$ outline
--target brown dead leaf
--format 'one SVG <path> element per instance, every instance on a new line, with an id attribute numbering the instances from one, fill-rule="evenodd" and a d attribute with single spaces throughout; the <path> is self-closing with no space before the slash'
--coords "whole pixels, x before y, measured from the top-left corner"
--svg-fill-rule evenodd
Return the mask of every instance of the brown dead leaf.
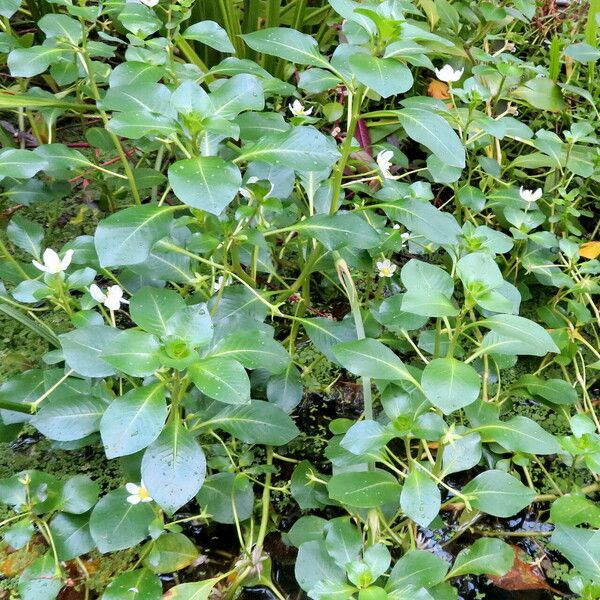
<path id="1" fill-rule="evenodd" d="M 450 95 L 448 91 L 448 85 L 443 82 L 438 80 L 432 79 L 429 84 L 427 90 L 428 95 L 434 98 L 444 100 L 449 99 Z"/>
<path id="2" fill-rule="evenodd" d="M 543 571 L 535 564 L 526 562 L 522 559 L 523 551 L 517 546 L 512 546 L 515 555 L 515 559 L 512 569 L 502 576 L 497 576 L 489 575 L 488 578 L 495 586 L 508 591 L 543 589 L 554 591 L 552 587 L 548 585 Z"/>
<path id="3" fill-rule="evenodd" d="M 600 254 L 600 241 L 591 241 L 585 243 L 580 246 L 579 252 L 580 256 L 585 258 L 592 259 L 596 259 Z"/>

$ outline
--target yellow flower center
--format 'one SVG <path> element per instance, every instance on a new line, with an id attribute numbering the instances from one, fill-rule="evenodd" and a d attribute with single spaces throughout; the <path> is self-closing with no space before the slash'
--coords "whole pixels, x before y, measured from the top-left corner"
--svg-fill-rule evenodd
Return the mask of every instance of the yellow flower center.
<path id="1" fill-rule="evenodd" d="M 141 501 L 150 497 L 150 495 L 145 487 L 142 486 L 141 485 L 137 494 L 139 497 Z"/>

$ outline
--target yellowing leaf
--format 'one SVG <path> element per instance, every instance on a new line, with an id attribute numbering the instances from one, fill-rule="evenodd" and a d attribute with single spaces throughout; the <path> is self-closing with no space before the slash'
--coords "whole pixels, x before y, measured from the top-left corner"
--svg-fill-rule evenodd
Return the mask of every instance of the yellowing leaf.
<path id="1" fill-rule="evenodd" d="M 591 241 L 585 243 L 580 246 L 579 252 L 580 256 L 586 258 L 590 259 L 594 259 L 600 256 L 600 241 Z"/>
<path id="2" fill-rule="evenodd" d="M 427 90 L 428 95 L 434 98 L 439 99 L 449 99 L 450 97 L 448 90 L 448 85 L 444 82 L 432 79 L 429 84 Z"/>

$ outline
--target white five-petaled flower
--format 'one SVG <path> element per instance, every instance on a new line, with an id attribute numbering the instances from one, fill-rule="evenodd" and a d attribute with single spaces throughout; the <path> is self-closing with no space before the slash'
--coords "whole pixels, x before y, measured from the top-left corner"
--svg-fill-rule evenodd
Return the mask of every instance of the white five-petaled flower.
<path id="1" fill-rule="evenodd" d="M 95 284 L 92 284 L 89 289 L 90 294 L 94 300 L 105 305 L 109 310 L 114 311 L 119 310 L 122 303 L 128 305 L 128 301 L 123 298 L 123 291 L 121 287 L 117 285 L 109 286 L 104 293 L 99 286 Z"/>
<path id="2" fill-rule="evenodd" d="M 54 250 L 47 248 L 43 254 L 43 265 L 34 259 L 32 262 L 34 266 L 41 271 L 51 274 L 58 274 L 63 272 L 68 268 L 71 263 L 72 257 L 75 251 L 71 249 L 66 251 L 62 261 L 59 256 Z"/>
<path id="3" fill-rule="evenodd" d="M 456 71 L 451 65 L 447 64 L 440 69 L 435 68 L 435 73 L 438 79 L 441 81 L 449 83 L 458 81 L 462 76 L 464 71 L 464 67 Z"/>
<path id="4" fill-rule="evenodd" d="M 305 108 L 303 104 L 299 100 L 295 99 L 293 103 L 288 105 L 289 109 L 293 116 L 310 116 L 313 111 L 313 108 Z"/>
<path id="5" fill-rule="evenodd" d="M 221 274 L 213 284 L 213 291 L 217 292 L 218 291 L 223 287 L 225 287 L 231 284 L 231 277 L 229 276 L 226 278 L 222 275 Z"/>
<path id="6" fill-rule="evenodd" d="M 391 160 L 390 160 L 393 156 L 393 151 L 389 150 L 382 150 L 377 154 L 376 161 L 381 172 L 384 178 L 391 178 L 392 176 L 390 169 L 392 165 Z"/>
<path id="7" fill-rule="evenodd" d="M 382 261 L 376 262 L 376 266 L 379 272 L 379 277 L 392 277 L 397 269 L 397 265 L 396 265 L 386 258 Z"/>
<path id="8" fill-rule="evenodd" d="M 127 502 L 134 505 L 141 503 L 139 502 L 145 503 L 153 501 L 142 481 L 139 486 L 135 484 L 130 482 L 125 485 L 126 490 L 131 494 L 127 498 Z"/>
<path id="9" fill-rule="evenodd" d="M 529 203 L 535 202 L 541 198 L 543 192 L 541 188 L 537 188 L 536 190 L 532 190 L 526 189 L 521 186 L 519 192 L 521 199 Z"/>

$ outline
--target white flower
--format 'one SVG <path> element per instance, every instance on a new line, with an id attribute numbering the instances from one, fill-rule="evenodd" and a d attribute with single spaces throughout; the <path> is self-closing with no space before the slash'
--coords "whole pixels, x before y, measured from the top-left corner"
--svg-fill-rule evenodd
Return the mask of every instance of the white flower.
<path id="1" fill-rule="evenodd" d="M 220 290 L 221 288 L 226 286 L 230 284 L 231 282 L 231 277 L 229 276 L 226 278 L 222 275 L 217 278 L 217 279 L 213 284 L 213 290 L 216 292 Z"/>
<path id="2" fill-rule="evenodd" d="M 395 230 L 399 230 L 401 227 L 401 225 L 397 223 L 393 225 L 393 229 Z"/>
<path id="3" fill-rule="evenodd" d="M 389 150 L 381 150 L 377 155 L 376 160 L 379 168 L 384 178 L 391 178 L 392 176 L 390 169 L 392 165 L 390 160 L 393 156 L 393 151 Z"/>
<path id="4" fill-rule="evenodd" d="M 543 193 L 541 188 L 537 188 L 536 190 L 532 190 L 526 189 L 521 186 L 519 192 L 521 199 L 529 203 L 533 203 L 540 199 Z"/>
<path id="5" fill-rule="evenodd" d="M 142 481 L 139 486 L 135 484 L 130 482 L 125 485 L 126 490 L 131 494 L 127 498 L 127 502 L 134 505 L 140 503 L 140 502 L 145 503 L 150 502 L 153 500 L 148 491 L 144 486 Z"/>
<path id="6" fill-rule="evenodd" d="M 379 272 L 379 277 L 392 277 L 396 270 L 397 270 L 397 266 L 388 259 L 384 259 L 383 261 L 379 261 L 375 264 Z"/>
<path id="7" fill-rule="evenodd" d="M 464 67 L 458 70 L 454 70 L 452 66 L 447 64 L 440 69 L 435 68 L 435 73 L 437 77 L 440 81 L 447 82 L 455 82 L 459 80 L 462 76 L 464 71 Z"/>
<path id="8" fill-rule="evenodd" d="M 66 251 L 63 259 L 61 260 L 58 254 L 53 249 L 47 248 L 43 254 L 43 265 L 34 259 L 32 262 L 34 266 L 41 271 L 51 274 L 57 274 L 66 270 L 70 265 L 74 251 L 71 249 Z"/>
<path id="9" fill-rule="evenodd" d="M 140 3 L 145 5 L 149 7 L 153 7 L 157 5 L 159 1 L 160 0 L 139 0 Z"/>
<path id="10" fill-rule="evenodd" d="M 122 303 L 127 304 L 127 300 L 123 299 L 123 291 L 121 287 L 117 285 L 109 286 L 104 293 L 97 284 L 92 284 L 89 289 L 90 294 L 94 300 L 105 305 L 109 310 L 114 311 L 119 310 Z"/>
<path id="11" fill-rule="evenodd" d="M 296 99 L 293 103 L 288 105 L 289 109 L 293 116 L 309 116 L 313 111 L 313 107 L 305 109 L 304 105 L 298 100 Z"/>

